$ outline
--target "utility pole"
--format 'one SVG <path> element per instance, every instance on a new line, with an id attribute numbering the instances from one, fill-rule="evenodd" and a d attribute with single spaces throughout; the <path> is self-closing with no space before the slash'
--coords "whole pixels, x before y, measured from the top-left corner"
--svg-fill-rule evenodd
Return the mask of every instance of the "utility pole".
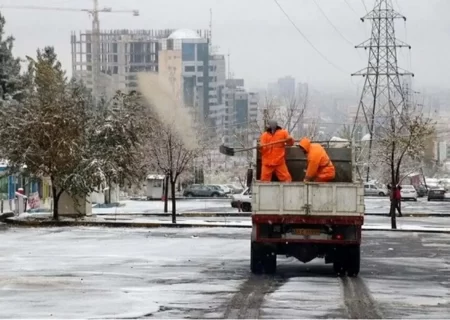
<path id="1" fill-rule="evenodd" d="M 372 20 L 372 25 L 371 38 L 354 47 L 369 50 L 368 66 L 352 75 L 353 76 L 363 76 L 365 80 L 352 132 L 352 137 L 355 138 L 355 131 L 361 130 L 370 135 L 368 155 L 365 161 L 367 163 L 366 180 L 369 181 L 370 177 L 370 165 L 374 136 L 380 126 L 390 123 L 392 115 L 400 115 L 405 107 L 405 99 L 400 80 L 400 76 L 414 76 L 413 74 L 403 70 L 398 67 L 397 48 L 405 48 L 412 49 L 409 45 L 395 38 L 395 20 L 400 19 L 406 21 L 406 17 L 395 11 L 393 8 L 392 0 L 376 0 L 374 9 L 361 18 L 362 22 L 366 20 Z"/>

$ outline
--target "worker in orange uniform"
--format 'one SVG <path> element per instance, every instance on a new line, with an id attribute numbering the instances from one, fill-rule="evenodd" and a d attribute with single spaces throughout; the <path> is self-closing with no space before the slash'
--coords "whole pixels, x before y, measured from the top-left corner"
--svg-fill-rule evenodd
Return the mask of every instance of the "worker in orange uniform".
<path id="1" fill-rule="evenodd" d="M 294 146 L 294 140 L 285 129 L 282 129 L 275 120 L 270 120 L 268 123 L 268 129 L 260 136 L 260 144 L 262 145 L 278 141 L 284 141 L 276 144 L 265 147 L 263 146 L 260 148 L 262 157 L 262 164 L 260 181 L 269 182 L 272 180 L 272 174 L 275 173 L 280 182 L 291 182 L 292 178 L 288 170 L 285 159 L 285 146 Z"/>
<path id="2" fill-rule="evenodd" d="M 320 144 L 316 143 L 311 143 L 311 140 L 306 137 L 301 139 L 299 145 L 305 154 L 307 158 L 307 164 L 306 175 L 304 181 L 307 182 L 327 182 L 332 181 L 335 177 L 335 168 L 324 148 Z"/>

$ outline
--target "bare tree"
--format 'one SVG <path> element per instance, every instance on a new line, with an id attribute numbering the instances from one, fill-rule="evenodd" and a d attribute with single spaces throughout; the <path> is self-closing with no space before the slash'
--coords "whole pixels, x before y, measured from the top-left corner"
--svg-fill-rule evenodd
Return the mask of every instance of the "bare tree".
<path id="1" fill-rule="evenodd" d="M 307 89 L 302 97 L 298 97 L 289 95 L 278 97 L 266 94 L 260 101 L 259 109 L 263 111 L 265 119 L 256 123 L 252 124 L 251 128 L 259 130 L 260 133 L 264 131 L 264 120 L 272 119 L 276 119 L 280 125 L 284 128 L 291 134 L 295 134 L 300 132 L 299 128 L 304 125 L 303 121 L 308 107 L 309 99 L 309 93 Z M 297 130 L 297 132 L 293 131 Z"/>
<path id="2" fill-rule="evenodd" d="M 350 141 L 352 140 L 352 127 L 349 125 L 343 125 L 339 131 L 338 130 L 337 134 L 339 137 L 347 140 Z"/>
<path id="3" fill-rule="evenodd" d="M 388 120 L 385 124 L 379 127 L 372 136 L 374 148 L 374 158 L 377 163 L 371 164 L 387 171 L 392 190 L 401 183 L 403 176 L 409 173 L 404 170 L 404 166 L 411 168 L 412 164 L 420 165 L 424 157 L 424 152 L 427 142 L 435 131 L 435 124 L 420 111 L 414 112 L 413 111 L 398 113 L 395 108 L 391 108 L 391 113 Z M 391 226 L 394 230 L 397 228 L 395 211 L 397 200 L 391 195 L 390 217 L 391 215 Z"/>
<path id="4" fill-rule="evenodd" d="M 155 117 L 151 117 L 150 121 L 152 130 L 146 148 L 146 152 L 149 166 L 156 168 L 166 176 L 170 185 L 172 205 L 172 222 L 176 224 L 176 186 L 178 179 L 182 173 L 193 167 L 195 159 L 201 158 L 207 145 L 207 141 L 199 138 L 196 142 L 191 141 L 188 146 L 186 142 L 174 128 L 173 124 L 167 124 L 160 121 Z M 202 137 L 202 133 L 198 133 L 198 137 Z"/>

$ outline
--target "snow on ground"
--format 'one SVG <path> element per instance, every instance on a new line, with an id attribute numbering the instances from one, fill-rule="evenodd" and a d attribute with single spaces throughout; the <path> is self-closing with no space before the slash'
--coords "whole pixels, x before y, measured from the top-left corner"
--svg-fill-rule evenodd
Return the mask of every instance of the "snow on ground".
<path id="1" fill-rule="evenodd" d="M 450 283 L 447 276 L 450 272 L 450 248 L 448 244 L 450 239 L 449 235 L 429 234 L 425 235 L 415 234 L 388 235 L 384 233 L 375 234 L 366 242 L 365 259 L 367 272 L 364 278 L 373 297 L 381 307 L 384 315 L 388 318 L 415 319 L 421 318 L 436 319 L 448 319 L 450 315 Z M 372 251 L 372 258 L 367 252 Z"/>
<path id="2" fill-rule="evenodd" d="M 2 318 L 72 318 L 137 317 L 155 313 L 159 317 L 182 317 L 187 311 L 195 313 L 195 309 L 213 312 L 228 295 L 236 289 L 240 282 L 231 274 L 226 282 L 207 270 L 214 269 L 220 270 L 225 263 L 232 268 L 234 263 L 248 265 L 248 253 L 241 248 L 247 247 L 248 241 L 213 238 L 201 241 L 195 238 L 150 238 L 148 232 L 138 231 L 100 229 L 46 230 L 11 230 L 0 233 L 0 246 L 2 254 L 0 258 L 0 299 L 2 303 L 0 314 Z"/>
<path id="3" fill-rule="evenodd" d="M 315 271 L 319 270 L 320 276 L 312 274 L 308 275 L 298 274 L 298 262 L 291 258 L 292 264 L 285 266 L 282 265 L 279 272 L 286 272 L 286 270 L 292 270 L 292 275 L 287 282 L 275 291 L 266 295 L 265 302 L 262 306 L 262 310 L 264 318 L 275 319 L 280 318 L 280 314 L 285 318 L 300 318 L 302 314 L 308 314 L 308 318 L 339 318 L 339 311 L 342 312 L 342 302 L 340 284 L 339 279 L 335 277 L 330 267 L 324 265 L 322 260 L 314 261 L 310 264 Z M 293 270 L 297 269 L 297 275 Z M 296 292 L 296 294 L 291 293 Z"/>
<path id="4" fill-rule="evenodd" d="M 231 207 L 230 199 L 185 199 L 177 201 L 177 213 L 198 212 L 238 212 L 238 210 Z M 93 208 L 93 213 L 98 214 L 120 214 L 124 213 L 128 214 L 137 213 L 163 213 L 164 205 L 163 201 L 138 201 L 128 200 L 121 202 L 123 206 L 114 208 Z M 450 214 L 450 202 L 429 202 L 422 198 L 418 202 L 408 201 L 402 202 L 402 209 L 404 214 L 413 213 L 435 213 L 433 214 L 445 213 Z M 390 204 L 388 198 L 365 197 L 366 213 L 388 214 Z M 169 212 L 171 209 L 171 205 L 169 202 Z"/>
<path id="5" fill-rule="evenodd" d="M 292 258 L 279 258 L 278 273 L 273 277 L 254 277 L 249 272 L 249 230 L 233 229 L 132 229 L 72 228 L 22 229 L 10 228 L 0 231 L 0 280 L 1 318 L 137 318 L 141 317 L 168 318 L 220 318 L 226 314 L 232 300 L 242 308 L 256 308 L 261 318 L 345 318 L 344 295 L 341 280 L 333 275 L 331 266 L 318 259 L 305 265 Z M 405 234 L 376 232 L 365 236 L 363 244 L 361 278 L 367 286 L 373 299 L 385 318 L 448 318 L 450 303 L 449 262 L 450 248 L 439 244 L 449 244 L 450 236 L 413 233 Z"/>
<path id="6" fill-rule="evenodd" d="M 400 218 L 397 218 L 397 227 L 401 230 L 428 230 L 435 229 L 450 232 L 450 218 L 432 217 L 422 217 L 418 218 L 414 217 L 404 217 Z M 182 224 L 224 225 L 239 225 L 251 227 L 251 218 L 249 217 L 194 217 L 177 217 L 177 223 Z M 106 221 L 146 223 L 171 223 L 171 217 L 153 217 L 140 216 L 114 215 L 109 216 L 103 215 L 97 219 Z M 380 216 L 366 216 L 363 228 L 368 228 L 372 229 L 376 228 L 383 229 L 390 228 L 391 224 L 390 217 Z"/>
<path id="7" fill-rule="evenodd" d="M 93 213 L 97 214 L 114 213 L 112 214 L 133 213 L 154 213 L 163 212 L 164 208 L 164 201 L 142 201 L 126 200 L 121 202 L 122 206 L 118 207 L 108 208 L 93 208 Z M 211 200 L 198 199 L 186 200 L 177 200 L 176 204 L 177 212 L 182 212 L 196 210 L 203 210 L 209 208 L 220 208 L 228 205 L 231 210 L 230 201 L 229 199 Z M 172 207 L 170 200 L 169 203 L 168 210 L 171 211 Z"/>

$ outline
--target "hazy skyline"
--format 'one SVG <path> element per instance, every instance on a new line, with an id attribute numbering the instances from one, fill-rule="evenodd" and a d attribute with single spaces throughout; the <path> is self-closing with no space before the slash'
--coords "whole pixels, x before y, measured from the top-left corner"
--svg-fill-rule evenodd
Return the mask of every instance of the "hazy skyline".
<path id="1" fill-rule="evenodd" d="M 328 63 L 304 40 L 279 9 L 273 0 L 99 0 L 101 7 L 111 7 L 115 10 L 138 9 L 141 16 L 135 17 L 126 13 L 105 13 L 100 16 L 102 29 L 152 29 L 179 28 L 204 29 L 209 27 L 211 8 L 213 12 L 213 45 L 219 47 L 218 53 L 231 54 L 231 69 L 236 77 L 245 79 L 247 87 L 267 87 L 267 83 L 274 82 L 280 77 L 291 75 L 299 82 L 307 82 L 316 87 L 345 89 L 357 92 L 357 85 L 361 86 L 363 79 L 349 76 L 367 65 L 367 54 L 361 49 L 357 50 L 342 38 L 333 28 L 315 4 L 318 3 L 326 15 L 345 38 L 355 45 L 369 38 L 371 26 L 370 21 L 363 23 L 358 19 L 366 14 L 362 0 L 347 0 L 348 6 L 344 0 L 278 0 L 287 13 L 308 38 L 340 71 Z M 450 51 L 450 20 L 445 16 L 450 10 L 450 0 L 393 0 L 395 8 L 407 17 L 406 26 L 400 19 L 396 26 L 396 37 L 412 45 L 411 55 L 405 48 L 399 54 L 399 66 L 415 73 L 414 87 L 450 87 L 449 82 L 450 65 L 447 61 Z M 6 34 L 12 34 L 16 39 L 14 53 L 23 58 L 27 55 L 34 56 L 36 49 L 49 45 L 54 46 L 65 69 L 71 74 L 70 32 L 91 29 L 91 18 L 87 13 L 79 12 L 3 9 L 1 5 L 18 5 L 51 6 L 65 8 L 92 8 L 92 0 L 40 0 L 38 4 L 36 0 L 0 0 L 0 9 L 7 21 Z M 375 0 L 365 0 L 366 6 L 370 10 Z"/>

